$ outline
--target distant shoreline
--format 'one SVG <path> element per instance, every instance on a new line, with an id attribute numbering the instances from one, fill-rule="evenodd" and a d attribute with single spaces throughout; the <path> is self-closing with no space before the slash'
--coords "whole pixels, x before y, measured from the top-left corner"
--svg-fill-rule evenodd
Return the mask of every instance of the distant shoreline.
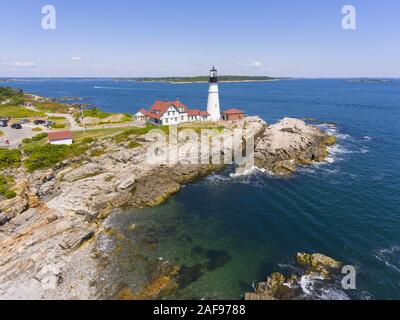
<path id="1" fill-rule="evenodd" d="M 219 83 L 253 83 L 268 82 L 272 82 L 284 80 L 291 80 L 289 79 L 272 79 L 268 80 L 231 80 L 223 81 L 225 80 L 220 80 Z M 147 83 L 160 83 L 179 84 L 205 84 L 209 82 L 207 81 L 140 81 L 138 82 Z"/>

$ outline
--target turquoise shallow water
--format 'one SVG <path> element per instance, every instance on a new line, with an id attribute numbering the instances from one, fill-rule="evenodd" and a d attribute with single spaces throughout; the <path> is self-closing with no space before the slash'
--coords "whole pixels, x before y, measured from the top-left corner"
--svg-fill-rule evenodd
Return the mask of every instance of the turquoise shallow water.
<path id="1" fill-rule="evenodd" d="M 357 291 L 347 293 L 351 298 L 362 299 L 368 298 L 395 299 L 400 298 L 400 144 L 399 140 L 400 120 L 400 81 L 394 80 L 388 83 L 350 83 L 343 79 L 325 80 L 296 80 L 265 83 L 242 83 L 220 84 L 222 106 L 242 108 L 250 115 L 261 115 L 269 124 L 285 116 L 316 118 L 322 122 L 334 122 L 338 127 L 324 127 L 338 136 L 338 145 L 331 150 L 331 155 L 326 163 L 302 169 L 290 179 L 279 179 L 260 173 L 234 179 L 229 176 L 230 168 L 187 186 L 167 203 L 157 208 L 113 213 L 107 223 L 121 231 L 132 242 L 122 252 L 117 274 L 123 280 L 134 286 L 146 281 L 146 258 L 155 259 L 162 258 L 189 267 L 194 267 L 206 259 L 216 263 L 211 270 L 199 275 L 197 280 L 178 291 L 174 297 L 183 298 L 240 298 L 245 291 L 251 290 L 252 283 L 275 271 L 291 271 L 293 267 L 293 256 L 297 251 L 321 252 L 358 267 Z M 79 96 L 109 111 L 134 112 L 141 107 L 148 107 L 156 98 L 169 99 L 179 98 L 191 107 L 202 107 L 206 104 L 207 84 L 178 85 L 104 80 L 64 79 L 26 79 L 6 84 L 47 96 Z M 138 232 L 130 232 L 127 227 L 133 223 L 137 224 Z"/>

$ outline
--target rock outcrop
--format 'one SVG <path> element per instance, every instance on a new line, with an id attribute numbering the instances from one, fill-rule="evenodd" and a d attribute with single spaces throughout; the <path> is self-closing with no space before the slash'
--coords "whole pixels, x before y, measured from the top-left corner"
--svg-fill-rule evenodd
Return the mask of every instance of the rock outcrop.
<path id="1" fill-rule="evenodd" d="M 336 138 L 325 133 L 319 127 L 308 125 L 303 120 L 286 118 L 276 124 L 267 128 L 257 143 L 255 150 L 255 165 L 276 174 L 286 174 L 295 172 L 298 165 L 307 165 L 324 160 L 328 154 L 327 146 L 331 145 L 336 143 Z"/>
<path id="2" fill-rule="evenodd" d="M 301 271 L 287 276 L 281 273 L 274 273 L 268 277 L 266 281 L 257 284 L 254 292 L 245 293 L 245 300 L 295 300 L 318 299 L 324 299 L 323 295 L 316 294 L 329 286 L 331 290 L 341 290 L 335 287 L 335 278 L 340 272 L 343 265 L 342 263 L 320 253 L 313 254 L 303 253 L 296 254 L 296 262 Z"/>
<path id="3" fill-rule="evenodd" d="M 22 168 L 8 172 L 18 182 L 13 188 L 16 194 L 16 198 L 0 201 L 0 298 L 38 298 L 38 294 L 46 297 L 46 286 L 74 285 L 76 279 L 70 276 L 65 270 L 73 270 L 71 274 L 80 274 L 75 265 L 79 266 L 80 261 L 75 261 L 73 257 L 83 259 L 80 253 L 83 244 L 95 237 L 102 219 L 114 208 L 134 206 L 138 207 L 155 206 L 164 202 L 187 183 L 207 175 L 223 167 L 223 164 L 189 164 L 186 152 L 198 147 L 192 138 L 180 138 L 177 143 L 177 148 L 184 151 L 179 153 L 176 161 L 172 163 L 149 163 L 147 157 L 149 150 L 153 148 L 158 138 L 153 134 L 149 133 L 144 135 L 128 137 L 122 142 L 118 142 L 111 137 L 92 142 L 88 150 L 75 158 L 66 160 L 49 169 L 28 173 Z M 253 136 L 256 140 L 255 157 L 256 165 L 277 173 L 294 172 L 298 164 L 305 164 L 321 160 L 326 156 L 326 145 L 334 143 L 333 139 L 316 127 L 308 126 L 302 121 L 294 119 L 286 119 L 269 128 L 264 121 L 257 117 L 252 117 L 238 123 L 224 123 L 226 129 L 246 129 L 246 135 L 240 145 Z M 229 138 L 227 145 L 212 150 L 209 158 L 222 158 L 238 148 Z M 281 296 L 281 290 L 275 290 L 282 278 L 275 276 L 267 284 L 270 296 Z M 157 292 L 157 287 L 169 287 L 166 281 L 156 280 L 146 292 Z M 78 296 L 87 297 L 90 288 L 89 284 L 82 285 L 74 291 Z M 187 283 L 187 268 L 179 273 L 178 284 Z M 170 153 L 157 148 L 157 154 Z M 320 259 L 314 258 L 313 263 L 318 265 Z M 314 271 L 320 269 L 312 264 Z M 86 254 L 84 259 L 88 259 L 91 254 Z"/>

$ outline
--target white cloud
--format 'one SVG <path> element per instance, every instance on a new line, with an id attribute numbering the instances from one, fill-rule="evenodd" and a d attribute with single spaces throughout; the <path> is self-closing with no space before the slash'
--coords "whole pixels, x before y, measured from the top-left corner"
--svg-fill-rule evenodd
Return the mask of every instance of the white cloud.
<path id="1" fill-rule="evenodd" d="M 3 63 L 3 65 L 11 67 L 24 68 L 34 68 L 36 67 L 36 63 L 32 62 L 24 61 L 17 61 L 13 62 L 11 61 L 7 61 Z"/>
<path id="2" fill-rule="evenodd" d="M 81 61 L 81 57 L 79 56 L 75 56 L 71 58 L 73 59 L 71 60 L 76 61 Z"/>
<path id="3" fill-rule="evenodd" d="M 253 67 L 259 68 L 263 66 L 262 62 L 258 61 L 253 62 Z"/>

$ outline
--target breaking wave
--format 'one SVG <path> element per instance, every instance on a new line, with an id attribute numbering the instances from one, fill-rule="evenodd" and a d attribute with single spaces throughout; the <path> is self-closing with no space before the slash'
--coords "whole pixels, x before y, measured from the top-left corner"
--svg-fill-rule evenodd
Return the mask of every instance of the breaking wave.
<path id="1" fill-rule="evenodd" d="M 395 246 L 388 249 L 384 249 L 378 250 L 376 254 L 374 255 L 379 261 L 383 263 L 392 270 L 398 272 L 400 272 L 400 246 Z"/>

